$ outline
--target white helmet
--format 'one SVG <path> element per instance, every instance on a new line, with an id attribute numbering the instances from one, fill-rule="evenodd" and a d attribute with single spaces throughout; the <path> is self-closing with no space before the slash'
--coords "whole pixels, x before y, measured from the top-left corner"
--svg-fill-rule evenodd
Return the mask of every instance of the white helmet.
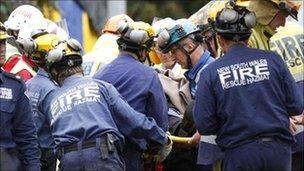
<path id="1" fill-rule="evenodd" d="M 161 19 L 156 21 L 152 23 L 152 26 L 155 31 L 156 35 L 158 35 L 162 30 L 166 28 L 168 29 L 174 26 L 175 24 L 175 20 L 171 19 L 173 18 L 168 17 L 167 18 Z"/>
<path id="2" fill-rule="evenodd" d="M 60 27 L 54 22 L 48 19 L 45 19 L 45 20 L 47 24 L 46 30 L 48 33 L 57 35 L 60 39 L 61 40 L 67 40 L 69 39 L 69 35 L 68 34 L 64 29 Z"/>
<path id="3" fill-rule="evenodd" d="M 27 25 L 28 26 L 33 26 L 41 24 L 41 21 L 45 19 L 44 18 L 43 15 L 41 11 L 35 7 L 30 5 L 22 5 L 18 7 L 10 14 L 10 15 L 8 19 L 4 24 L 7 29 L 14 30 L 16 31 Z"/>

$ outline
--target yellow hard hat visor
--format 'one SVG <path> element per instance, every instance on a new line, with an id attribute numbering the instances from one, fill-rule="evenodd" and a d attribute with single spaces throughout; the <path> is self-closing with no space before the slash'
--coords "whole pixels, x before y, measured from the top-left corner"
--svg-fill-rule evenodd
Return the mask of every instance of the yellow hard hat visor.
<path id="1" fill-rule="evenodd" d="M 48 52 L 53 49 L 54 49 L 54 47 L 58 45 L 60 41 L 59 37 L 56 35 L 50 34 L 46 34 L 38 37 L 34 40 L 37 46 L 37 47 L 33 52 L 31 55 L 32 58 L 37 59 L 44 59 L 46 56 L 47 52 Z"/>

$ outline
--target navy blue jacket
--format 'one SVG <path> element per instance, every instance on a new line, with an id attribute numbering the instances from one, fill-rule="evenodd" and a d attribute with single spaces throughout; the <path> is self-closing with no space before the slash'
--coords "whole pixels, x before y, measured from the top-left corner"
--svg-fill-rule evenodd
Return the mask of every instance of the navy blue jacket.
<path id="1" fill-rule="evenodd" d="M 223 150 L 236 147 L 245 143 L 249 142 L 258 137 L 265 136 L 269 136 L 276 137 L 287 142 L 293 142 L 293 137 L 289 130 L 289 116 L 298 115 L 303 111 L 303 99 L 297 90 L 296 84 L 293 78 L 283 60 L 276 54 L 272 52 L 248 48 L 240 44 L 236 44 L 223 56 L 205 68 L 201 75 L 198 85 L 194 114 L 194 118 L 198 131 L 203 135 L 217 134 L 216 142 Z"/>
<path id="2" fill-rule="evenodd" d="M 129 104 L 132 108 L 141 113 L 145 114 L 146 116 L 154 118 L 157 124 L 166 132 L 168 128 L 168 112 L 166 100 L 163 89 L 157 74 L 156 71 L 149 67 L 144 65 L 134 58 L 128 54 L 120 54 L 116 59 L 95 74 L 94 78 L 105 81 L 112 84 Z M 131 140 L 134 142 L 142 149 L 146 149 L 147 142 L 143 140 Z"/>
<path id="3" fill-rule="evenodd" d="M 32 108 L 33 116 L 37 130 L 37 132 L 39 147 L 44 148 L 54 148 L 55 146 L 53 138 L 51 133 L 50 126 L 50 122 L 49 118 L 47 114 L 42 112 L 42 109 L 44 105 L 46 96 L 52 91 L 56 89 L 57 87 L 54 83 L 54 82 L 50 80 L 48 75 L 44 69 L 40 68 L 37 73 L 37 75 L 28 81 L 26 83 L 27 88 L 31 106 Z"/>
<path id="4" fill-rule="evenodd" d="M 166 143 L 166 136 L 164 131 L 157 126 L 153 118 L 149 118 L 137 112 L 128 105 L 113 86 L 105 82 L 76 75 L 72 75 L 64 80 L 63 86 L 55 90 L 47 97 L 47 101 L 50 101 L 50 105 L 46 105 L 44 111 L 51 115 L 51 127 L 56 146 L 64 146 L 87 140 L 93 140 L 108 132 L 115 134 L 120 140 L 122 146 L 124 142 L 124 137 L 145 138 L 160 145 Z"/>
<path id="5" fill-rule="evenodd" d="M 25 94 L 26 89 L 24 84 L 21 80 L 10 74 L 5 72 L 0 69 L 0 148 L 16 148 L 20 152 L 21 156 L 21 160 L 25 166 L 26 170 L 40 170 L 39 161 L 40 156 L 37 139 L 36 129 L 34 124 L 29 102 L 29 100 Z"/>

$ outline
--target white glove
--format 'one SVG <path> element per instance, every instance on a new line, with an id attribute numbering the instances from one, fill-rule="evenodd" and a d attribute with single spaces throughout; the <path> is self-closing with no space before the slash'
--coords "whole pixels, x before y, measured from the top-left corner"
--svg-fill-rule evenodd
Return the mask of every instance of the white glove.
<path id="1" fill-rule="evenodd" d="M 170 138 L 169 135 L 171 134 L 167 132 L 167 137 L 166 135 L 167 139 L 167 143 L 161 148 L 159 156 L 161 157 L 159 159 L 161 162 L 165 160 L 166 158 L 170 153 L 172 149 L 173 142 Z"/>

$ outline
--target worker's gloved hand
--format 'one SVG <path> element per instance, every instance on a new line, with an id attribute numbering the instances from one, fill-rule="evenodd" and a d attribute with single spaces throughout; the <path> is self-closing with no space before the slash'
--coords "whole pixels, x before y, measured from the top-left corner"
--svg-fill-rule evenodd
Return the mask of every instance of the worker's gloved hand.
<path id="1" fill-rule="evenodd" d="M 169 136 L 170 134 L 171 133 L 167 132 L 167 143 L 161 148 L 160 152 L 159 156 L 160 154 L 160 159 L 159 159 L 161 162 L 165 160 L 166 158 L 170 153 L 172 149 L 173 142 L 170 138 Z"/>

